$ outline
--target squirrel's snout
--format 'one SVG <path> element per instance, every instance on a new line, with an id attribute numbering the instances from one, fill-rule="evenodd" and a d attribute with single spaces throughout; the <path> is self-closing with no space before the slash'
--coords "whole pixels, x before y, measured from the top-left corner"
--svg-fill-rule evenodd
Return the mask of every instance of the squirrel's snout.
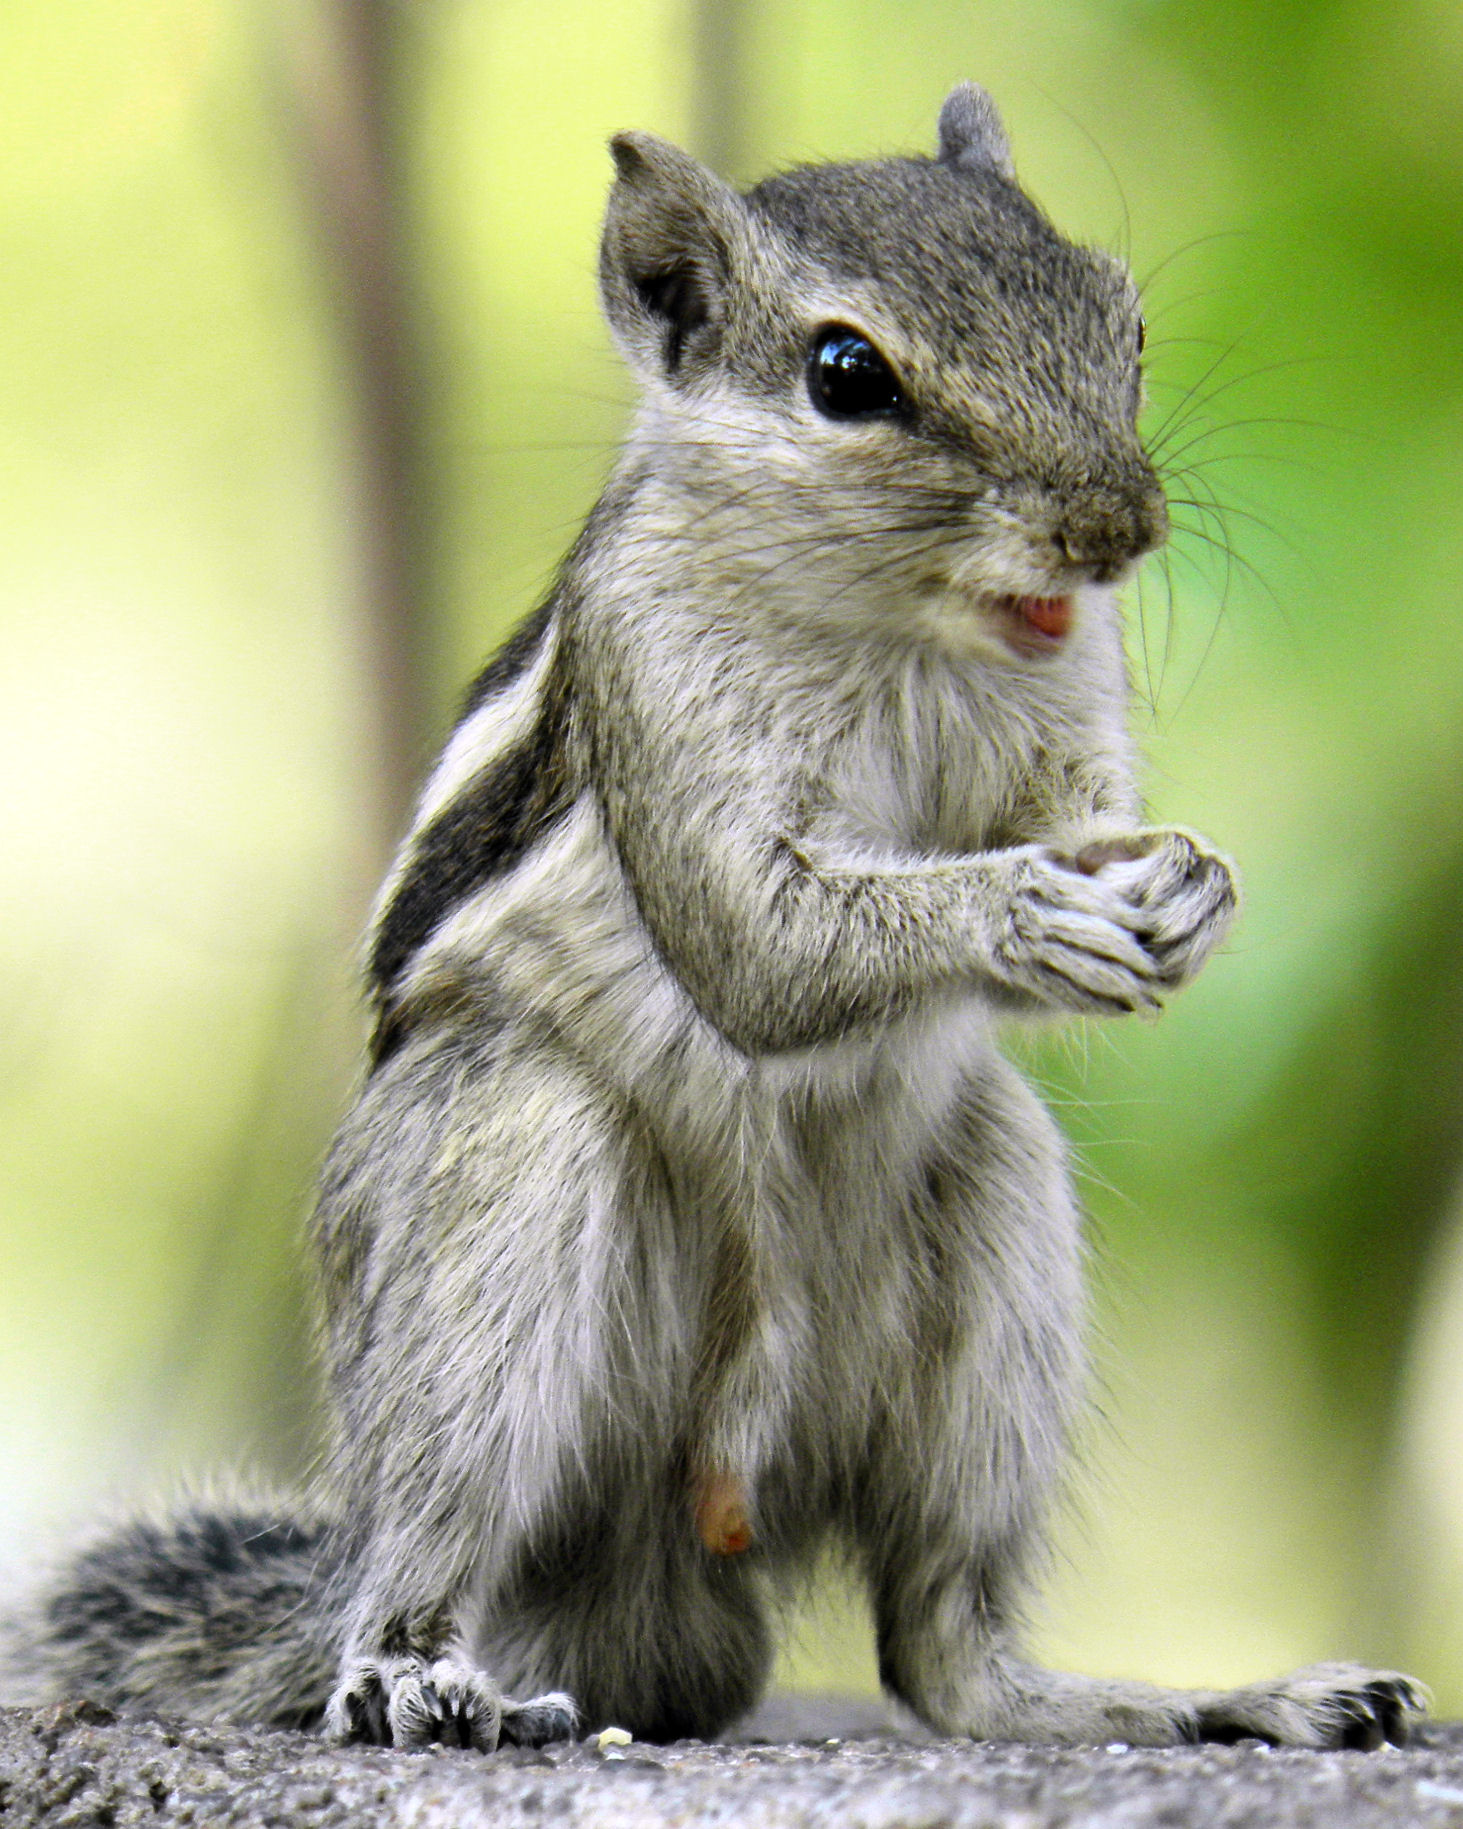
<path id="1" fill-rule="evenodd" d="M 1062 565 L 1082 568 L 1093 583 L 1115 582 L 1136 561 L 1163 543 L 1169 530 L 1166 502 L 1156 479 L 1146 477 L 1123 487 L 1104 486 L 1087 490 L 1063 503 L 1050 537 Z"/>

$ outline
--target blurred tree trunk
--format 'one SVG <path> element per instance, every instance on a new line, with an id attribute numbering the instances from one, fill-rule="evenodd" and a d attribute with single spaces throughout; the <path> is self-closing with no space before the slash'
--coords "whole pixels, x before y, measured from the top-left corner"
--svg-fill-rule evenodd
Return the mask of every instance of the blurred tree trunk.
<path id="1" fill-rule="evenodd" d="M 354 491 L 354 615 L 360 683 L 353 701 L 358 846 L 340 881 L 325 886 L 351 942 L 404 828 L 433 739 L 437 641 L 432 574 L 437 530 L 429 452 L 421 316 L 415 305 L 400 149 L 403 43 L 410 16 L 387 0 L 279 0 L 272 24 L 286 121 L 306 219 L 319 241 L 355 411 L 346 455 Z M 340 994 L 339 932 L 329 967 L 306 937 L 283 954 L 257 1073 L 213 1173 L 206 1176 L 179 1247 L 195 1264 L 186 1296 L 150 1367 L 154 1404 L 142 1408 L 146 1432 L 155 1434 L 160 1422 L 221 1405 L 220 1384 L 249 1393 L 257 1457 L 273 1475 L 298 1473 L 316 1441 L 303 1283 L 297 1266 L 296 1211 L 340 1096 L 344 1065 L 359 1043 L 334 1029 Z"/>
<path id="2" fill-rule="evenodd" d="M 737 184 L 748 181 L 747 98 L 750 77 L 748 39 L 750 0 L 691 0 L 692 58 L 690 109 L 692 151 L 718 174 Z"/>
<path id="3" fill-rule="evenodd" d="M 406 12 L 390 0 L 308 0 L 283 18 L 288 88 L 308 213 L 321 239 L 358 406 L 356 438 L 362 651 L 370 698 L 370 728 L 362 731 L 361 751 L 370 768 L 371 880 L 378 878 L 406 823 L 415 787 L 430 752 L 437 638 L 432 608 L 431 572 L 436 520 L 427 451 L 422 324 L 413 296 L 400 137 Z"/>

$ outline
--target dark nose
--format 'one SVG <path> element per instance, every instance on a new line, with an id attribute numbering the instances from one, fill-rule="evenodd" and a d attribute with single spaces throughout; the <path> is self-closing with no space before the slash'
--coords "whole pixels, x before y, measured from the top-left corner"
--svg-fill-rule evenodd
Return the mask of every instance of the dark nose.
<path id="1" fill-rule="evenodd" d="M 1146 553 L 1161 545 L 1168 533 L 1168 519 L 1165 498 L 1152 472 L 1115 479 L 1101 479 L 1065 492 L 1051 538 L 1063 564 L 1084 569 L 1095 583 L 1111 582 Z"/>

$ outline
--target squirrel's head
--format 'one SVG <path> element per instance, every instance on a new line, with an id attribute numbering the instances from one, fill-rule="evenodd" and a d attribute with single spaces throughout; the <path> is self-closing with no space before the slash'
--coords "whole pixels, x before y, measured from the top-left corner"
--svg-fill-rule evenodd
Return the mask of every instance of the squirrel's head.
<path id="1" fill-rule="evenodd" d="M 739 195 L 682 151 L 648 134 L 620 134 L 611 143 L 618 171 L 604 226 L 599 272 L 606 316 L 647 396 L 636 436 L 654 442 L 658 468 L 694 489 L 702 518 L 697 538 L 716 547 L 718 514 L 725 520 L 727 554 L 755 564 L 746 530 L 766 527 L 765 556 L 792 540 L 806 543 L 798 572 L 814 571 L 853 596 L 900 594 L 1038 610 L 1005 628 L 1019 652 L 1058 644 L 1066 629 L 1056 605 L 1119 579 L 1167 533 L 1163 492 L 1137 434 L 1143 325 L 1136 288 L 1118 260 L 1065 240 L 1017 184 L 1004 128 L 987 94 L 967 83 L 948 96 L 940 117 L 937 156 L 795 168 Z"/>

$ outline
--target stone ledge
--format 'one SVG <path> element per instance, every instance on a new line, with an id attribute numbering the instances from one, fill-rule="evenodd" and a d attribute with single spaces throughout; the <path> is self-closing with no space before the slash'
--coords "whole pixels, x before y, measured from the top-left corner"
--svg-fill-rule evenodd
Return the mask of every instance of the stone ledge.
<path id="1" fill-rule="evenodd" d="M 1062 1750 L 935 1741 L 868 1731 L 870 1709 L 788 1698 L 762 1717 L 793 1737 L 767 1742 L 748 1736 L 729 1743 L 598 1748 L 593 1742 L 533 1754 L 511 1749 L 489 1758 L 441 1749 L 422 1755 L 327 1747 L 305 1736 L 121 1720 L 85 1702 L 47 1711 L 0 1710 L 0 1816 L 6 1829 L 211 1825 L 250 1829 L 571 1829 L 1050 1829 L 1414 1829 L 1463 1825 L 1463 1725 L 1434 1725 L 1413 1748 L 1368 1754 L 1274 1751 L 1251 1744 L 1222 1748 Z M 850 1732 L 830 1734 L 842 1716 Z"/>

